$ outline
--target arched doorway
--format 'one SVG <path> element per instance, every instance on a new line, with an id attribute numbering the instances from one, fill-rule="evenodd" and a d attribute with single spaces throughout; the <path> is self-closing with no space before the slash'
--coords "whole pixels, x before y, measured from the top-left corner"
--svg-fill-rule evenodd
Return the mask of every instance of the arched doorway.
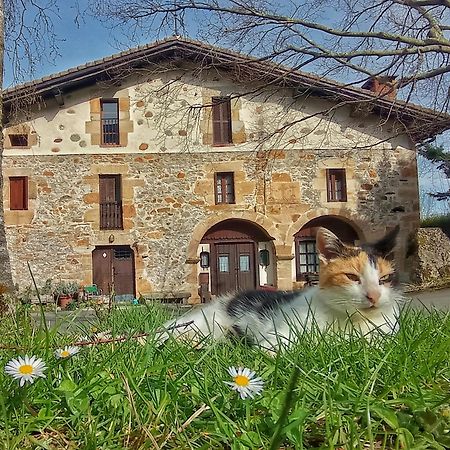
<path id="1" fill-rule="evenodd" d="M 317 275 L 319 271 L 319 261 L 316 249 L 316 234 L 319 227 L 324 227 L 331 231 L 345 243 L 354 244 L 360 237 L 354 227 L 345 220 L 337 216 L 322 216 L 311 220 L 307 223 L 294 235 L 295 251 L 296 281 L 306 281 L 309 277 Z"/>
<path id="2" fill-rule="evenodd" d="M 209 251 L 210 259 L 208 268 L 203 267 L 199 277 L 200 284 L 204 283 L 207 278 L 211 294 L 219 295 L 240 290 L 254 289 L 262 284 L 274 285 L 275 271 L 274 264 L 275 259 L 272 242 L 273 238 L 263 229 L 250 221 L 235 219 L 229 219 L 216 224 L 207 231 L 200 242 L 200 251 Z"/>

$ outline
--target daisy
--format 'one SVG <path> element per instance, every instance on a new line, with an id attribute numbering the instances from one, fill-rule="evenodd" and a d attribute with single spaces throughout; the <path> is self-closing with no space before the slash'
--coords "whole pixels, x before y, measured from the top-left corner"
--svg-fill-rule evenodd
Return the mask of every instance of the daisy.
<path id="1" fill-rule="evenodd" d="M 26 382 L 30 382 L 32 384 L 35 380 L 35 378 L 41 377 L 46 378 L 45 374 L 43 373 L 46 369 L 46 366 L 42 359 L 32 356 L 31 358 L 26 355 L 26 356 L 13 359 L 6 364 L 5 368 L 5 372 L 10 375 L 15 379 L 20 380 L 18 384 L 22 387 Z"/>
<path id="2" fill-rule="evenodd" d="M 67 346 L 63 348 L 65 349 L 57 349 L 55 352 L 55 356 L 62 359 L 68 358 L 78 353 L 79 351 L 79 347 L 73 346 Z"/>
<path id="3" fill-rule="evenodd" d="M 256 373 L 247 368 L 241 368 L 229 367 L 228 370 L 229 374 L 233 377 L 233 382 L 224 382 L 229 385 L 240 394 L 241 398 L 244 399 L 248 397 L 252 398 L 256 395 L 260 394 L 263 388 L 263 380 L 259 377 L 255 377 Z"/>

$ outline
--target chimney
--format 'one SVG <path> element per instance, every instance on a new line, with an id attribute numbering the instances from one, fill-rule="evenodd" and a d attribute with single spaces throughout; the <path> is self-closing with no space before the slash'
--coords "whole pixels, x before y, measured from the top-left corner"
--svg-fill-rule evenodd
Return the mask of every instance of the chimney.
<path id="1" fill-rule="evenodd" d="M 375 93 L 380 97 L 390 100 L 395 100 L 397 95 L 397 83 L 395 80 L 395 76 L 379 76 L 377 77 L 372 77 L 362 85 L 362 89 L 368 90 Z"/>

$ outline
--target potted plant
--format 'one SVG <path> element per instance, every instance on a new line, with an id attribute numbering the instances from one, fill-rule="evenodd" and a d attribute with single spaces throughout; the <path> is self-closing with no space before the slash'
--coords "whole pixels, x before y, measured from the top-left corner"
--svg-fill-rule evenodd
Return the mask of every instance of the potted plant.
<path id="1" fill-rule="evenodd" d="M 56 283 L 53 289 L 53 294 L 56 299 L 57 303 L 62 309 L 66 309 L 71 302 L 77 297 L 80 287 L 79 283 L 72 281 L 60 281 Z"/>

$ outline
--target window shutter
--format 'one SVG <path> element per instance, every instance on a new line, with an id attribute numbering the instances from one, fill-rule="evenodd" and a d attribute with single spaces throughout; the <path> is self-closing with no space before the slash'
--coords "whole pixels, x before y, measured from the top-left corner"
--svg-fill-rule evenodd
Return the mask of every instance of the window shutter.
<path id="1" fill-rule="evenodd" d="M 10 210 L 28 210 L 28 177 L 10 177 L 9 181 L 10 183 Z"/>
<path id="2" fill-rule="evenodd" d="M 228 144 L 232 142 L 231 117 L 231 102 L 229 97 L 212 97 L 212 110 L 213 132 L 213 144 L 217 145 Z"/>
<path id="3" fill-rule="evenodd" d="M 99 190 L 100 212 L 100 229 L 123 229 L 122 201 L 121 194 L 121 175 L 99 175 Z"/>

